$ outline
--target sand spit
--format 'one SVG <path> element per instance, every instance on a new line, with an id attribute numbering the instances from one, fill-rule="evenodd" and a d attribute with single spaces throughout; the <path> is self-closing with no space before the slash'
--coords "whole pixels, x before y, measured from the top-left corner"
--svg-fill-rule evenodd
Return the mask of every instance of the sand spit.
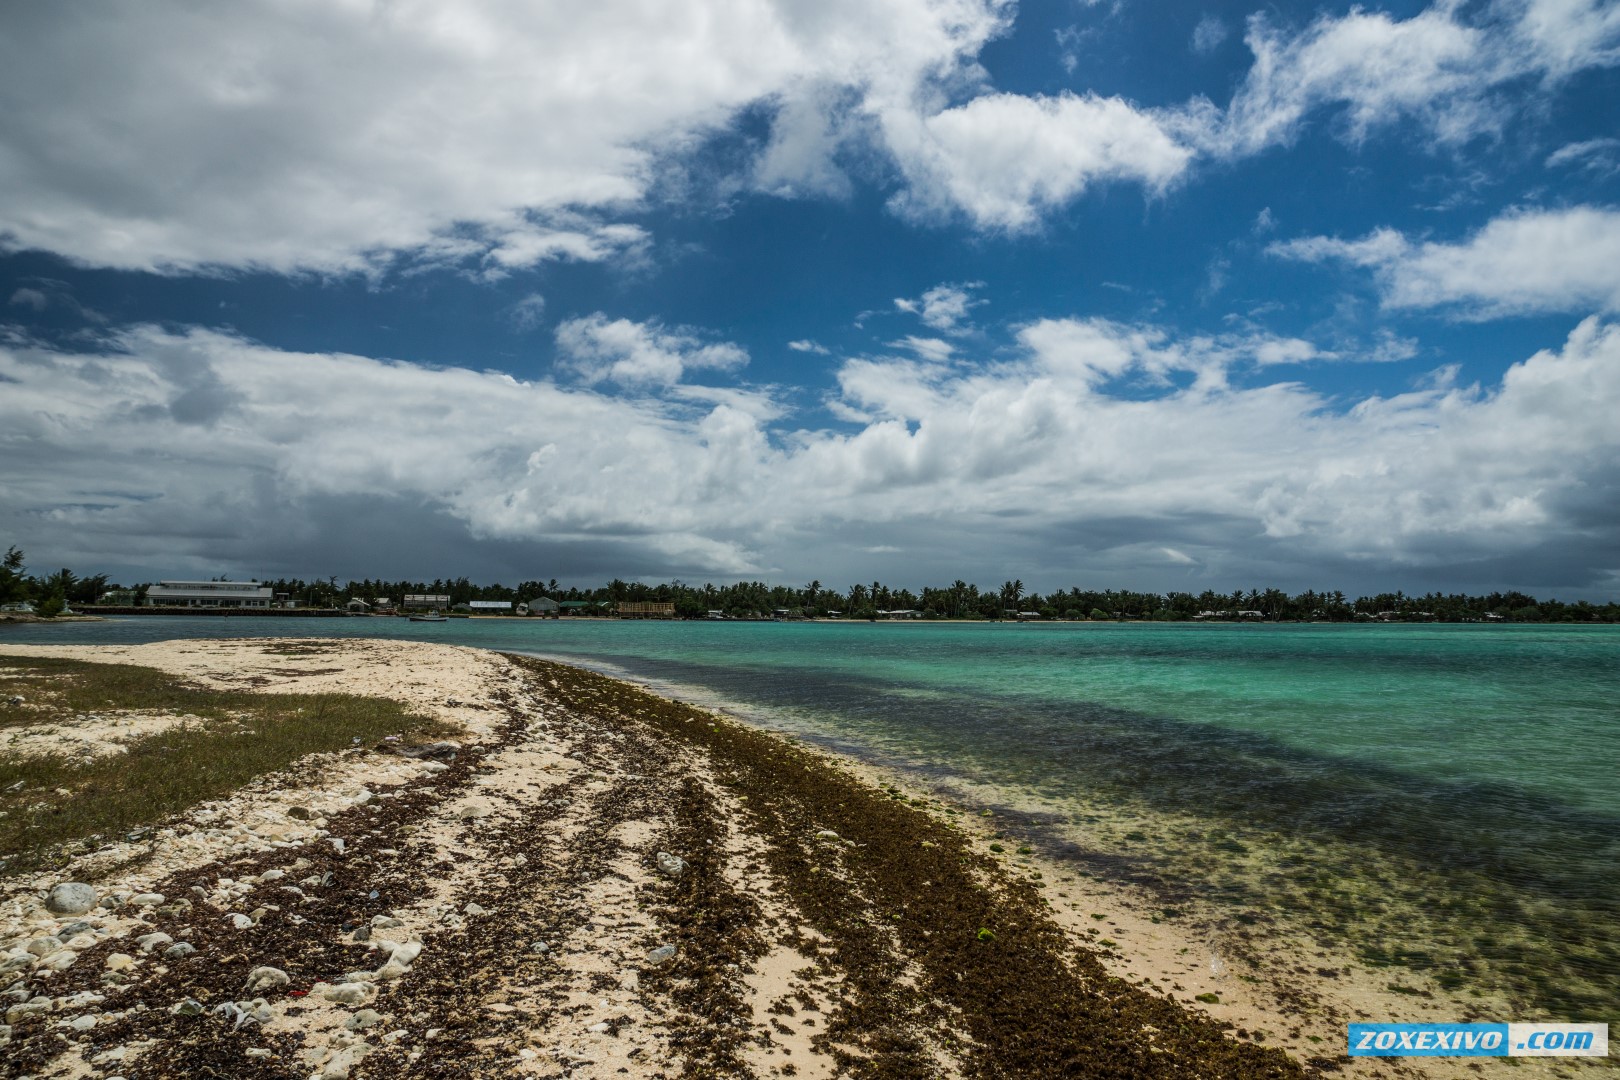
<path id="1" fill-rule="evenodd" d="M 174 819 L 138 842 L 114 844 L 55 873 L 0 880 L 1 1075 L 45 1077 L 663 1077 L 1156 1077 L 1427 1076 L 1412 1063 L 1351 1062 L 1332 1051 L 1286 1053 L 1256 1041 L 1265 1016 L 1210 1016 L 1181 1001 L 1184 956 L 1143 982 L 1112 973 L 1094 934 L 1057 916 L 1038 882 L 977 851 L 969 828 L 894 797 L 837 760 L 735 722 L 578 669 L 454 647 L 370 641 L 175 642 L 126 648 L 0 646 L 4 653 L 144 664 L 208 685 L 276 692 L 338 691 L 389 696 L 466 730 L 456 744 L 403 755 L 395 742 L 328 755 Z M 52 914 L 44 899 L 56 882 L 93 879 L 98 903 L 87 912 Z"/>

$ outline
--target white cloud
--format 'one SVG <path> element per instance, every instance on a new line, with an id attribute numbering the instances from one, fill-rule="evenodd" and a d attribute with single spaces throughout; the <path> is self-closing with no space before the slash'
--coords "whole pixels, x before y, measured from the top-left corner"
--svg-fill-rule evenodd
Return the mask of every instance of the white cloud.
<path id="1" fill-rule="evenodd" d="M 1215 131 L 1204 134 L 1205 143 L 1218 153 L 1235 156 L 1255 153 L 1267 146 L 1292 141 L 1308 112 L 1324 105 L 1342 106 L 1349 137 L 1359 141 L 1372 127 L 1412 115 L 1425 121 L 1444 138 L 1461 141 L 1477 133 L 1484 122 L 1477 96 L 1496 79 L 1486 52 L 1485 33 L 1456 21 L 1450 9 L 1440 5 L 1407 20 L 1397 20 L 1384 13 L 1355 10 L 1343 17 L 1324 16 L 1292 37 L 1273 27 L 1264 15 L 1251 16 L 1245 40 L 1254 55 L 1253 65 Z"/>
<path id="2" fill-rule="evenodd" d="M 49 300 L 46 294 L 40 290 L 26 287 L 20 287 L 14 291 L 8 302 L 9 305 L 29 307 L 36 311 L 42 311 L 48 306 Z"/>
<path id="3" fill-rule="evenodd" d="M 1228 28 L 1219 17 L 1209 12 L 1201 17 L 1194 30 L 1189 47 L 1193 52 L 1202 55 L 1211 53 L 1223 43 L 1229 35 Z"/>
<path id="4" fill-rule="evenodd" d="M 544 297 L 538 293 L 530 293 L 513 305 L 509 313 L 513 323 L 518 330 L 526 332 L 536 328 L 543 322 L 545 307 Z"/>
<path id="5" fill-rule="evenodd" d="M 1620 311 L 1620 211 L 1592 206 L 1566 209 L 1522 211 L 1496 218 L 1466 240 L 1458 243 L 1414 242 L 1394 230 L 1379 230 L 1357 241 L 1313 236 L 1272 245 L 1269 251 L 1282 257 L 1311 262 L 1340 260 L 1375 271 L 1388 307 L 1453 307 L 1465 316 L 1486 317 L 1545 312 Z"/>
<path id="6" fill-rule="evenodd" d="M 760 166 L 761 178 L 779 186 L 824 193 L 839 186 L 818 155 L 814 113 L 835 109 L 849 87 L 895 97 L 924 82 L 949 81 L 1011 16 L 1008 0 L 830 0 L 809 6 L 777 0 L 707 0 L 700 8 L 641 0 L 606 0 L 586 6 L 476 0 L 451 6 L 414 0 L 388 4 L 255 0 L 219 8 L 173 0 L 71 12 L 49 6 L 10 19 L 0 42 L 0 233 L 7 247 L 46 249 L 95 266 L 168 271 L 247 267 L 328 272 L 367 271 L 398 257 L 473 261 L 497 275 L 544 259 L 605 259 L 646 239 L 620 215 L 647 200 L 663 156 L 685 154 L 753 104 L 778 102 L 780 131 Z"/>
<path id="7" fill-rule="evenodd" d="M 889 110 L 881 116 L 885 138 L 909 184 L 892 202 L 899 213 L 916 219 L 937 220 L 961 213 L 978 228 L 1018 232 L 1036 227 L 1042 215 L 1069 202 L 1096 183 L 1129 179 L 1161 192 L 1185 172 L 1194 153 L 1175 139 L 1158 119 L 1119 98 L 1065 94 L 1054 97 L 992 93 L 929 115 L 901 109 Z"/>
<path id="8" fill-rule="evenodd" d="M 1566 584 L 1613 580 L 1620 477 L 1620 328 L 1589 318 L 1562 347 L 1518 363 L 1492 388 L 1463 385 L 1445 371 L 1422 389 L 1339 408 L 1295 381 L 1236 386 L 1218 378 L 1160 381 L 1163 374 L 1243 361 L 1238 348 L 1146 327 L 1062 319 L 1027 326 L 1011 359 L 950 367 L 904 360 L 852 360 L 841 366 L 838 404 L 857 420 L 855 431 L 771 430 L 783 411 L 768 392 L 685 387 L 629 399 L 488 372 L 427 368 L 349 355 L 286 353 L 216 332 L 129 328 L 87 353 L 16 343 L 0 348 L 0 419 L 8 461 L 0 523 L 27 548 L 48 548 L 84 566 L 116 562 L 173 574 L 176 565 L 254 566 L 269 550 L 307 550 L 312 564 L 415 572 L 423 535 L 442 536 L 458 560 L 486 550 L 546 551 L 563 566 L 613 573 L 861 574 L 860 547 L 905 549 L 915 575 L 995 572 L 1020 551 L 1053 570 L 1054 544 L 1147 576 L 1176 567 L 1223 579 L 1239 569 L 1282 581 L 1291 565 L 1314 577 L 1362 564 L 1369 575 L 1418 566 L 1466 576 L 1471 566 L 1539 559 Z M 408 547 L 395 536 L 344 547 L 346 530 L 365 527 L 359 508 L 419 521 Z M 926 539 L 949 521 L 949 553 Z"/>
<path id="9" fill-rule="evenodd" d="M 826 355 L 830 354 L 830 350 L 811 339 L 801 339 L 788 342 L 788 348 L 794 351 Z"/>
<path id="10" fill-rule="evenodd" d="M 1547 167 L 1577 167 L 1587 171 L 1610 173 L 1620 168 L 1620 139 L 1604 137 L 1567 144 L 1548 156 L 1545 162 Z"/>
<path id="11" fill-rule="evenodd" d="M 917 298 L 894 298 L 895 309 L 906 313 L 917 315 L 924 324 L 938 331 L 953 333 L 966 329 L 963 325 L 971 309 L 988 302 L 972 296 L 973 291 L 983 287 L 984 282 L 945 283 L 932 287 Z"/>
<path id="12" fill-rule="evenodd" d="M 907 334 L 904 338 L 889 343 L 890 347 L 906 349 L 921 359 L 938 363 L 950 361 L 955 348 L 950 342 L 939 338 L 925 338 Z"/>
<path id="13" fill-rule="evenodd" d="M 559 325 L 555 334 L 559 350 L 559 366 L 578 375 L 585 383 L 611 381 L 627 387 L 670 386 L 679 382 L 687 371 L 698 369 L 729 371 L 745 366 L 749 359 L 747 352 L 731 342 L 709 343 L 687 328 L 666 329 L 656 322 L 640 323 L 625 319 L 611 319 L 599 312 L 586 317 L 567 320 Z"/>
<path id="14" fill-rule="evenodd" d="M 1356 7 L 1343 16 L 1322 15 L 1297 33 L 1280 29 L 1263 12 L 1250 17 L 1245 40 L 1255 60 L 1225 112 L 1204 103 L 1192 102 L 1166 123 L 1180 138 L 1220 157 L 1239 157 L 1294 140 L 1315 109 L 1336 109 L 1345 138 L 1358 143 L 1376 128 L 1414 120 L 1445 144 L 1461 144 L 1480 136 L 1496 136 L 1522 96 L 1508 91 L 1510 81 L 1529 78 L 1555 83 L 1585 68 L 1620 64 L 1620 7 L 1597 0 L 1503 0 L 1477 7 L 1441 0 L 1408 20 Z"/>

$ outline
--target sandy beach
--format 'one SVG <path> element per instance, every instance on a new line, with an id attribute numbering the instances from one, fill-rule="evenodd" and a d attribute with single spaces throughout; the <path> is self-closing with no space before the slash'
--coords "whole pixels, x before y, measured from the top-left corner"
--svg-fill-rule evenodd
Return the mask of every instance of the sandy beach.
<path id="1" fill-rule="evenodd" d="M 267 1077 L 468 1076 L 598 1077 L 1478 1076 L 1460 1061 L 1367 1061 L 1343 1057 L 1347 1019 L 1442 1019 L 1348 979 L 1318 977 L 1330 959 L 1266 959 L 1264 947 L 1228 948 L 1197 926 L 1160 923 L 1146 898 L 1073 875 L 1061 861 L 988 843 L 1009 826 L 992 812 L 717 715 L 576 669 L 459 647 L 391 642 L 282 639 L 116 646 L 0 646 L 0 657 L 46 656 L 153 667 L 199 685 L 264 693 L 342 693 L 391 697 L 462 732 L 427 747 L 390 739 L 324 755 L 47 871 L 0 877 L 0 985 L 5 988 L 0 1075 L 47 1077 Z M 182 715 L 125 715 L 115 710 L 35 726 L 10 720 L 8 754 L 117 755 L 126 741 L 188 720 Z M 87 882 L 96 894 L 86 911 L 50 912 L 45 899 L 62 882 Z M 1563 1075 L 1555 1063 L 1532 1062 L 1517 1075 Z"/>

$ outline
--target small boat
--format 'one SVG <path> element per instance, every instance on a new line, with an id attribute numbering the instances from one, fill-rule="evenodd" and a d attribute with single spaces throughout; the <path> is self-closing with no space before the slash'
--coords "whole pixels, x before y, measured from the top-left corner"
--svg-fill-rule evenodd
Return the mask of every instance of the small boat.
<path id="1" fill-rule="evenodd" d="M 419 614 L 409 616 L 409 621 L 414 622 L 445 622 L 449 621 L 448 617 L 442 614 L 436 613 L 430 614 Z"/>

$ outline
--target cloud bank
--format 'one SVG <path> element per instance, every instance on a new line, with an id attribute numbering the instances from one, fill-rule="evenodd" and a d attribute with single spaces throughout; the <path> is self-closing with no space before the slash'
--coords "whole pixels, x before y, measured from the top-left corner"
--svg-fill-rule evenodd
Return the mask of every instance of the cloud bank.
<path id="1" fill-rule="evenodd" d="M 1069 567 L 1188 586 L 1243 571 L 1276 580 L 1333 567 L 1349 578 L 1418 569 L 1457 581 L 1487 581 L 1557 544 L 1562 585 L 1587 586 L 1620 568 L 1611 544 L 1620 492 L 1620 326 L 1585 320 L 1560 350 L 1536 353 L 1489 387 L 1459 385 L 1450 371 L 1401 396 L 1335 403 L 1295 382 L 1235 378 L 1261 369 L 1275 340 L 1180 340 L 1160 329 L 1094 320 L 1042 320 L 1018 332 L 1013 359 L 947 365 L 895 358 L 846 360 L 839 372 L 838 401 L 867 419 L 849 431 L 786 423 L 787 406 L 763 391 L 714 391 L 654 378 L 659 393 L 617 398 L 590 389 L 455 368 L 434 369 L 351 355 L 283 352 L 209 329 L 126 328 L 89 352 L 66 352 L 15 339 L 0 352 L 0 423 L 9 462 L 3 516 L 61 553 L 121 551 L 131 567 L 268 568 L 267 532 L 320 538 L 339 573 L 429 573 L 398 521 L 421 521 L 424 533 L 456 538 L 472 561 L 496 550 L 519 572 L 555 577 L 549 566 L 612 563 L 620 574 L 750 577 L 786 567 L 832 579 L 871 573 L 874 548 L 892 548 L 901 575 L 956 574 L 965 566 Z M 626 323 L 630 340 L 658 334 Z"/>

